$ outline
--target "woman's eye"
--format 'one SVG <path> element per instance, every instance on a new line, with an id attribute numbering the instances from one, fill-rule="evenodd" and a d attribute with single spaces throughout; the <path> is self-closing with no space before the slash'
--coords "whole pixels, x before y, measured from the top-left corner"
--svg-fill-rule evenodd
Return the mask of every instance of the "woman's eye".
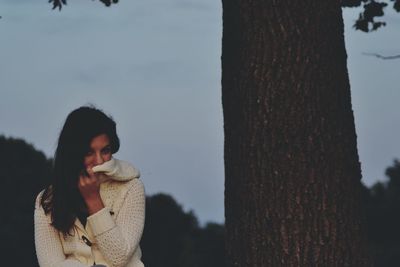
<path id="1" fill-rule="evenodd" d="M 103 154 L 107 154 L 111 153 L 111 148 L 107 147 L 108 148 L 104 148 L 102 151 Z"/>
<path id="2" fill-rule="evenodd" d="M 93 151 L 88 151 L 85 155 L 85 156 L 89 156 L 93 155 Z"/>

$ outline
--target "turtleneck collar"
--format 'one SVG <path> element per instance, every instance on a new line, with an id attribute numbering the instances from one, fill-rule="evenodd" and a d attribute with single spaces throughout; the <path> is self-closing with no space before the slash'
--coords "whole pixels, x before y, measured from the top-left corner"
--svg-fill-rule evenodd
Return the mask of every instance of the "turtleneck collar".
<path id="1" fill-rule="evenodd" d="M 125 161 L 120 160 L 113 157 L 110 160 L 100 165 L 96 166 L 92 168 L 93 172 L 97 173 L 101 173 L 100 178 L 102 183 L 109 180 L 122 181 L 128 181 L 140 177 L 140 173 L 138 169 L 137 169 L 131 164 Z"/>

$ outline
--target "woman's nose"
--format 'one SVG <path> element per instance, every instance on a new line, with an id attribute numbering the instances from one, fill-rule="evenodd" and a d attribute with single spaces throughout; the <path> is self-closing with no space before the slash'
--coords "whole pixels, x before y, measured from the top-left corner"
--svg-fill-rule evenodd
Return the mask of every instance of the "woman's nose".
<path id="1" fill-rule="evenodd" d="M 95 163 L 96 167 L 98 165 L 100 165 L 104 163 L 104 160 L 101 154 L 96 154 Z"/>

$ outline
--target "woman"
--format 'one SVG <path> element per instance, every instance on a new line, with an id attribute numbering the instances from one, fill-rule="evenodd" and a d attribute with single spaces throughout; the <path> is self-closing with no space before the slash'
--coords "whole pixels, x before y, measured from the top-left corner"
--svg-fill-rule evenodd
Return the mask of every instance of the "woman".
<path id="1" fill-rule="evenodd" d="M 143 267 L 139 244 L 144 227 L 145 197 L 143 184 L 139 179 L 139 172 L 129 163 L 113 158 L 112 154 L 119 150 L 119 139 L 117 135 L 115 122 L 101 111 L 93 107 L 84 106 L 72 111 L 67 118 L 60 134 L 54 160 L 54 170 L 52 184 L 40 193 L 36 200 L 34 219 L 35 229 L 35 243 L 38 260 L 41 267 L 73 267 L 96 266 L 119 267 Z"/>

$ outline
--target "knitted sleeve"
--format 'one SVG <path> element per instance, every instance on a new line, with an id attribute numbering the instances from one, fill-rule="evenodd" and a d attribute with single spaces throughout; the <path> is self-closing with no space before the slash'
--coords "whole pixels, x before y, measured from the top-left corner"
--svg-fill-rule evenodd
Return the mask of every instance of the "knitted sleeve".
<path id="1" fill-rule="evenodd" d="M 34 214 L 34 233 L 36 252 L 39 264 L 42 267 L 88 267 L 77 260 L 71 259 L 66 259 L 65 255 L 64 255 L 60 239 L 58 232 L 55 228 L 51 226 L 50 216 L 46 216 L 43 209 L 40 205 L 41 194 L 39 194 L 36 200 Z"/>
<path id="2" fill-rule="evenodd" d="M 145 212 L 145 195 L 143 183 L 138 179 L 134 179 L 126 195 L 122 206 L 115 220 L 110 213 L 110 209 L 106 207 L 94 214 L 88 217 L 87 221 L 96 239 L 99 249 L 103 256 L 111 265 L 110 267 L 124 267 L 137 249 L 138 249 L 144 226 Z"/>

